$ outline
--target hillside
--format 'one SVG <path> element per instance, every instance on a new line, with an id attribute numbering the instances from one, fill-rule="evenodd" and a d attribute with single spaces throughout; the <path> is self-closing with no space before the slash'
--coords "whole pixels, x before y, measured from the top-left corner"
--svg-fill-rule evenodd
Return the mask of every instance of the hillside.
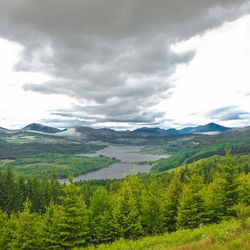
<path id="1" fill-rule="evenodd" d="M 243 155 L 231 156 L 228 149 L 225 157 L 214 157 L 193 163 L 169 172 L 138 176 L 134 175 L 121 180 L 95 181 L 90 181 L 79 183 L 73 183 L 73 178 L 69 176 L 69 185 L 60 185 L 53 174 L 52 179 L 15 175 L 10 168 L 0 172 L 0 250 L 19 249 L 92 249 L 94 245 L 102 249 L 167 249 L 228 249 L 248 249 L 249 244 L 250 186 L 250 178 L 249 171 L 250 155 Z"/>
<path id="2" fill-rule="evenodd" d="M 165 234 L 161 236 L 147 237 L 136 241 L 130 240 L 126 240 L 122 239 L 117 241 L 112 244 L 105 245 L 101 245 L 96 248 L 92 247 L 88 248 L 80 248 L 78 249 L 95 250 L 132 250 L 178 250 L 229 250 L 248 250 L 250 245 L 250 217 L 247 227 L 242 228 L 239 221 L 234 221 L 224 222 L 217 225 L 204 226 L 198 229 L 192 230 L 183 230 L 175 232 L 171 234 Z"/>
<path id="3" fill-rule="evenodd" d="M 28 125 L 23 128 L 22 129 L 22 130 L 27 131 L 31 131 L 40 132 L 53 134 L 56 133 L 61 132 L 61 130 L 53 127 L 47 126 L 41 124 L 35 123 L 33 123 Z"/>
<path id="4" fill-rule="evenodd" d="M 150 153 L 156 153 L 161 154 L 167 153 L 171 155 L 168 159 L 162 159 L 154 163 L 153 167 L 153 171 L 158 172 L 174 168 L 182 164 L 189 163 L 193 162 L 197 160 L 215 155 L 224 155 L 227 147 L 231 148 L 233 154 L 246 153 L 250 153 L 250 129 L 246 128 L 246 129 L 233 130 L 214 135 L 200 135 L 180 137 L 176 138 L 172 138 L 165 143 L 160 143 L 154 146 L 146 146 L 143 152 Z"/>

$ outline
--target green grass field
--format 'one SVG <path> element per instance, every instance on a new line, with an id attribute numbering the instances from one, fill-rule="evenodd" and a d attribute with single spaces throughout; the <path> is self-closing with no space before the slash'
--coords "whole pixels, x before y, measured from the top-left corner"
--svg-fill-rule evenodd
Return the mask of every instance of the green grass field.
<path id="1" fill-rule="evenodd" d="M 246 228 L 244 228 L 241 226 L 239 221 L 233 220 L 228 222 L 224 222 L 220 224 L 216 224 L 208 226 L 203 226 L 200 228 L 193 230 L 183 230 L 175 232 L 170 234 L 166 234 L 159 236 L 146 237 L 139 240 L 129 240 L 121 239 L 111 244 L 101 245 L 96 248 L 94 247 L 86 248 L 84 249 L 92 250 L 96 249 L 97 250 L 230 250 L 250 250 L 250 226 L 249 221 Z"/>
<path id="2" fill-rule="evenodd" d="M 61 155 L 51 155 L 42 155 L 25 158 L 9 161 L 4 160 L 0 162 L 0 169 L 3 169 L 10 165 L 15 173 L 25 175 L 42 177 L 43 176 L 50 176 L 55 174 L 59 177 L 68 177 L 70 174 L 75 176 L 103 168 L 107 167 L 113 163 L 117 162 L 117 160 L 105 157 L 93 157 Z"/>

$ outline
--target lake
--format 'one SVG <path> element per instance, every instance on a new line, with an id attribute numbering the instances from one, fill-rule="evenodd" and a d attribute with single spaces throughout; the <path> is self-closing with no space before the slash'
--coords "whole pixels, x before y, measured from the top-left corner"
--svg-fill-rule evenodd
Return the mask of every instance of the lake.
<path id="1" fill-rule="evenodd" d="M 146 173 L 150 172 L 152 166 L 149 164 L 134 164 L 140 162 L 147 162 L 159 160 L 159 159 L 169 157 L 166 155 L 157 155 L 145 154 L 140 151 L 144 148 L 143 147 L 126 145 L 117 145 L 109 144 L 106 148 L 102 149 L 93 154 L 82 154 L 78 156 L 100 156 L 100 155 L 108 157 L 114 157 L 122 162 L 112 164 L 108 167 L 82 175 L 75 177 L 75 181 L 89 180 L 112 179 L 120 179 L 132 174 L 133 173 Z M 62 179 L 60 181 L 64 182 L 68 179 Z"/>

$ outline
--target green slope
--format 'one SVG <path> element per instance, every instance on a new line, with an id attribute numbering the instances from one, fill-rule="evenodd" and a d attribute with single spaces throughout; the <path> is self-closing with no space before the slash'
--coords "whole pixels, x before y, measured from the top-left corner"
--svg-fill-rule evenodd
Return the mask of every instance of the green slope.
<path id="1" fill-rule="evenodd" d="M 229 136 L 225 138 L 217 136 L 215 137 L 210 137 L 208 136 L 204 137 L 200 136 L 189 143 L 186 141 L 181 142 L 181 141 L 176 140 L 174 150 L 168 145 L 164 145 L 158 146 L 158 150 L 162 149 L 162 153 L 165 150 L 171 153 L 170 157 L 166 159 L 162 159 L 154 163 L 152 170 L 155 172 L 159 172 L 171 169 L 181 165 L 185 163 L 191 163 L 203 158 L 206 158 L 215 155 L 225 155 L 225 148 L 231 148 L 232 154 L 242 154 L 250 152 L 250 135 L 240 135 L 235 136 L 231 132 L 232 138 Z"/>
<path id="2" fill-rule="evenodd" d="M 121 239 L 117 241 L 112 244 L 102 245 L 96 248 L 92 247 L 88 248 L 83 248 L 81 249 L 95 250 L 93 249 L 102 250 L 178 250 L 201 250 L 199 249 L 208 250 L 222 250 L 226 249 L 237 250 L 245 250 L 250 249 L 250 225 L 248 224 L 247 228 L 242 228 L 239 221 L 232 220 L 232 221 L 222 223 L 208 226 L 204 226 L 200 228 L 193 230 L 183 230 L 179 231 L 169 234 L 165 234 L 160 236 L 148 237 L 143 238 L 139 240 L 127 240 Z"/>

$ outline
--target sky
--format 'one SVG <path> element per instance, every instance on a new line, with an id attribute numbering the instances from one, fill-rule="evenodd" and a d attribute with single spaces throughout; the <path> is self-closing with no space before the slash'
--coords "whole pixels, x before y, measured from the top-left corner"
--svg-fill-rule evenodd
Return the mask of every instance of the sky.
<path id="1" fill-rule="evenodd" d="M 140 127 L 180 128 L 215 122 L 225 126 L 236 127 L 250 126 L 250 0 L 177 0 L 173 1 L 167 0 L 52 0 L 0 0 L 0 126 L 12 129 L 19 128 L 34 122 L 63 128 L 76 126 L 107 127 L 115 129 L 134 129 Z"/>

